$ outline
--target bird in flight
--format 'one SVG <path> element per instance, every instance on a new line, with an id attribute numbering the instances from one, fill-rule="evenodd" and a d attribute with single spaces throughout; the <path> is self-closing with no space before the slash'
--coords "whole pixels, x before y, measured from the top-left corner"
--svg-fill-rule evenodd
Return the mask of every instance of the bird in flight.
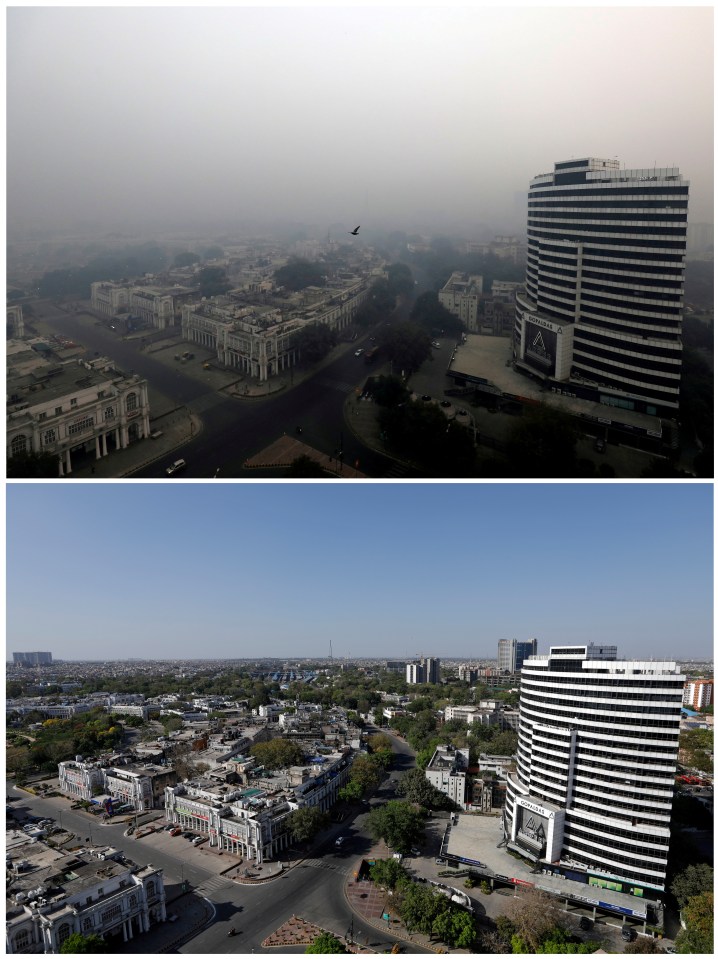
<path id="1" fill-rule="evenodd" d="M 358 226 L 352 231 L 348 231 L 350 234 L 355 236 L 357 235 L 360 228 L 360 226 Z"/>

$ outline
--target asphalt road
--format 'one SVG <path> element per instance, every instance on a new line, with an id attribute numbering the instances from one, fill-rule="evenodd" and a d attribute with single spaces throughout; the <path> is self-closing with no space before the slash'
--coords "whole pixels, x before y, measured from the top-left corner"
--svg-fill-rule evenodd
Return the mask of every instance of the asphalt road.
<path id="1" fill-rule="evenodd" d="M 86 814 L 69 809 L 66 799 L 44 799 L 15 789 L 7 782 L 6 793 L 16 799 L 8 805 L 14 810 L 52 819 L 81 838 L 115 846 L 140 865 L 150 862 L 164 869 L 166 885 L 174 885 L 186 878 L 198 893 L 211 901 L 216 911 L 213 922 L 178 951 L 189 953 L 235 953 L 262 952 L 261 942 L 294 914 L 341 935 L 346 935 L 353 921 L 354 940 L 383 952 L 391 948 L 395 939 L 361 920 L 351 911 L 344 895 L 344 885 L 360 857 L 371 849 L 372 842 L 366 828 L 367 808 L 363 808 L 340 824 L 333 825 L 321 845 L 277 879 L 258 885 L 232 883 L 195 861 L 196 857 L 187 853 L 185 841 L 177 837 L 177 846 L 168 851 L 123 835 L 127 824 L 90 822 Z M 392 736 L 395 746 L 395 764 L 389 776 L 396 778 L 414 766 L 414 753 L 404 741 Z M 376 793 L 377 800 L 390 798 L 390 787 L 386 782 Z M 349 839 L 341 849 L 335 848 L 334 841 L 341 834 Z M 239 936 L 228 938 L 227 933 L 233 925 L 238 931 Z M 426 952 L 413 945 L 413 951 Z M 168 928 L 168 940 L 173 931 Z"/>
<path id="2" fill-rule="evenodd" d="M 182 456 L 188 464 L 183 476 L 187 478 L 212 478 L 220 468 L 222 480 L 246 476 L 241 470 L 245 461 L 285 433 L 295 436 L 297 425 L 302 427 L 302 441 L 329 455 L 342 447 L 347 474 L 357 461 L 360 473 L 376 478 L 397 474 L 394 461 L 364 446 L 345 426 L 343 409 L 346 396 L 366 381 L 372 370 L 350 350 L 306 380 L 274 396 L 244 400 L 227 397 L 208 385 L 140 351 L 139 341 L 124 341 L 100 322 L 95 325 L 59 309 L 47 301 L 33 303 L 36 315 L 55 330 L 72 338 L 91 352 L 112 357 L 122 369 L 134 372 L 149 380 L 151 405 L 153 389 L 170 399 L 178 406 L 185 406 L 202 418 L 203 428 L 198 437 L 182 447 Z M 133 474 L 133 478 L 165 478 L 165 463 L 155 463 Z M 372 330 L 368 330 L 355 343 L 366 346 Z M 407 467 L 404 472 L 409 478 L 421 478 Z"/>

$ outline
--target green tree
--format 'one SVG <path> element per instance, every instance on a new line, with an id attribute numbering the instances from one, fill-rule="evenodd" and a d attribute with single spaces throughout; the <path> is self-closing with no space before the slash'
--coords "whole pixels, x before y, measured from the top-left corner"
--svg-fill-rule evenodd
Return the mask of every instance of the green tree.
<path id="1" fill-rule="evenodd" d="M 408 853 L 413 845 L 423 842 L 425 830 L 424 812 L 413 807 L 410 803 L 397 800 L 392 800 L 385 804 L 377 807 L 370 812 L 367 823 L 370 834 L 376 839 L 383 839 L 389 847 L 403 854 Z"/>
<path id="2" fill-rule="evenodd" d="M 316 807 L 302 807 L 289 814 L 287 818 L 287 828 L 296 842 L 308 842 L 329 824 L 329 816 Z"/>
<path id="3" fill-rule="evenodd" d="M 381 781 L 381 769 L 380 765 L 374 757 L 367 755 L 359 754 L 354 760 L 352 764 L 349 776 L 351 782 L 358 783 L 365 790 L 370 790 L 376 788 Z"/>
<path id="4" fill-rule="evenodd" d="M 686 926 L 676 937 L 676 948 L 679 953 L 690 953 L 713 954 L 714 916 L 714 893 L 706 891 L 688 900 L 681 914 Z"/>
<path id="5" fill-rule="evenodd" d="M 57 478 L 59 474 L 59 460 L 56 454 L 44 452 L 27 452 L 15 454 L 7 459 L 6 466 L 6 474 L 8 478 Z"/>
<path id="6" fill-rule="evenodd" d="M 490 751 L 492 755 L 510 756 L 514 755 L 517 749 L 518 743 L 518 735 L 516 731 L 512 730 L 504 730 L 495 735 L 490 744 Z"/>
<path id="7" fill-rule="evenodd" d="M 337 342 L 337 336 L 335 330 L 323 323 L 314 322 L 303 326 L 297 334 L 294 341 L 301 354 L 303 359 L 310 363 L 315 363 L 325 358 Z"/>
<path id="8" fill-rule="evenodd" d="M 374 402 L 383 407 L 395 408 L 408 400 L 410 393 L 400 378 L 396 376 L 387 376 L 384 375 L 374 378 L 372 386 L 372 395 Z"/>
<path id="9" fill-rule="evenodd" d="M 304 761 L 304 754 L 302 749 L 297 743 L 281 738 L 276 738 L 267 742 L 254 744 L 250 750 L 250 754 L 256 758 L 259 763 L 269 770 L 284 769 L 294 765 L 301 765 Z"/>
<path id="10" fill-rule="evenodd" d="M 529 952 L 538 952 L 544 940 L 548 938 L 560 924 L 560 913 L 555 900 L 545 893 L 535 888 L 527 888 L 519 893 L 510 903 L 508 911 L 515 928 L 515 935 L 525 944 L 526 948 L 520 951 Z"/>
<path id="11" fill-rule="evenodd" d="M 575 477 L 578 469 L 576 454 L 577 429 L 570 415 L 557 409 L 542 405 L 526 410 L 512 430 L 508 439 L 506 452 L 513 475 L 523 478 L 562 477 Z"/>
<path id="12" fill-rule="evenodd" d="M 410 802 L 429 809 L 448 809 L 454 807 L 454 803 L 443 793 L 430 783 L 422 769 L 418 768 L 409 771 L 401 778 L 396 791 Z"/>
<path id="13" fill-rule="evenodd" d="M 60 953 L 65 954 L 94 953 L 105 953 L 109 951 L 106 943 L 101 937 L 95 934 L 83 935 L 79 933 L 73 933 L 65 940 L 60 947 Z"/>
<path id="14" fill-rule="evenodd" d="M 306 947 L 305 954 L 343 954 L 347 952 L 340 940 L 330 933 L 325 932 L 316 937 L 311 944 Z"/>
<path id="15" fill-rule="evenodd" d="M 324 272 L 320 264 L 314 263 L 302 258 L 290 258 L 287 264 L 275 271 L 274 278 L 277 285 L 296 292 L 309 286 L 325 286 Z"/>
<path id="16" fill-rule="evenodd" d="M 390 890 L 394 889 L 408 880 L 408 873 L 398 860 L 391 858 L 389 859 L 378 859 L 370 869 L 369 873 L 372 881 L 377 885 Z"/>
<path id="17" fill-rule="evenodd" d="M 194 252 L 185 251 L 177 254 L 174 258 L 174 263 L 175 267 L 183 267 L 192 265 L 200 261 L 200 256 Z"/>
<path id="18" fill-rule="evenodd" d="M 445 942 L 452 948 L 471 948 L 477 936 L 474 919 L 469 913 L 451 907 L 437 916 L 432 923 L 432 933 Z"/>
<path id="19" fill-rule="evenodd" d="M 361 799 L 364 792 L 364 788 L 359 781 L 350 781 L 345 786 L 341 787 L 338 791 L 339 798 L 346 802 L 353 802 Z"/>
<path id="20" fill-rule="evenodd" d="M 223 248 L 218 245 L 211 245 L 204 250 L 201 257 L 205 260 L 209 260 L 218 258 L 223 256 L 224 252 Z"/>
<path id="21" fill-rule="evenodd" d="M 433 336 L 439 335 L 441 331 L 450 335 L 457 335 L 464 329 L 464 325 L 460 319 L 446 309 L 439 301 L 437 292 L 427 291 L 418 296 L 410 314 L 410 320 Z"/>
<path id="22" fill-rule="evenodd" d="M 401 263 L 393 263 L 387 269 L 387 283 L 389 291 L 395 296 L 407 296 L 414 293 L 415 283 L 411 269 L 408 265 Z"/>
<path id="23" fill-rule="evenodd" d="M 285 474 L 286 478 L 320 478 L 327 479 L 329 477 L 325 469 L 318 462 L 307 455 L 303 454 L 292 461 Z"/>
<path id="24" fill-rule="evenodd" d="M 431 935 L 438 917 L 450 911 L 450 903 L 448 898 L 430 886 L 412 882 L 401 889 L 400 894 L 396 900 L 399 913 L 409 931 L 418 931 L 426 935 Z"/>
<path id="25" fill-rule="evenodd" d="M 232 287 L 224 269 L 220 267 L 205 267 L 200 272 L 198 276 L 198 280 L 200 288 L 200 295 L 204 297 L 212 297 L 226 293 Z"/>
<path id="26" fill-rule="evenodd" d="M 714 872 L 713 867 L 706 863 L 701 863 L 694 865 L 690 865 L 674 879 L 670 886 L 670 891 L 675 897 L 681 909 L 685 907 L 689 900 L 713 889 L 714 881 Z"/>
<path id="27" fill-rule="evenodd" d="M 392 361 L 397 372 L 403 370 L 406 376 L 419 369 L 422 364 L 432 354 L 431 341 L 429 335 L 419 327 L 412 323 L 403 322 L 395 324 L 387 328 L 382 338 L 382 350 Z"/>

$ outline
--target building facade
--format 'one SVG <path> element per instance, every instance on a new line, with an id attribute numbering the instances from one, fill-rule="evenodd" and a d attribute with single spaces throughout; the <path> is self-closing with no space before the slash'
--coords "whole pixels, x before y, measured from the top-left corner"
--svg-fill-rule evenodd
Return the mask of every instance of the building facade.
<path id="1" fill-rule="evenodd" d="M 467 800 L 467 772 L 469 765 L 469 749 L 457 749 L 452 746 L 438 746 L 425 770 L 426 779 L 437 789 L 446 795 L 459 807 L 465 808 Z"/>
<path id="2" fill-rule="evenodd" d="M 678 407 L 682 356 L 681 327 L 682 322 L 689 185 L 677 168 L 622 170 L 618 161 L 589 158 L 555 163 L 554 172 L 533 178 L 528 195 L 528 247 L 525 291 L 517 292 L 513 350 L 515 367 L 547 382 L 571 383 L 576 396 L 651 415 L 674 415 Z"/>
<path id="3" fill-rule="evenodd" d="M 406 664 L 406 682 L 412 685 L 424 683 L 438 684 L 441 680 L 440 669 L 440 659 L 433 657 L 422 657 L 419 661 Z"/>
<path id="4" fill-rule="evenodd" d="M 684 689 L 683 704 L 696 709 L 706 708 L 712 704 L 712 700 L 713 680 L 703 679 L 692 680 L 687 682 Z"/>
<path id="5" fill-rule="evenodd" d="M 548 655 L 533 656 L 524 663 L 521 676 L 520 718 L 516 773 L 508 777 L 504 824 L 507 847 L 570 878 L 636 895 L 665 888 L 684 678 L 673 662 L 617 660 L 615 646 L 578 645 L 552 648 Z"/>
<path id="6" fill-rule="evenodd" d="M 8 376 L 8 395 L 6 437 L 8 458 L 25 453 L 48 453 L 57 456 L 59 476 L 72 473 L 72 455 L 100 459 L 141 439 L 149 437 L 150 429 L 149 420 L 150 412 L 147 381 L 134 374 L 125 374 L 115 369 L 107 357 L 97 360 L 58 365 L 47 364 L 25 376 Z"/>
<path id="7" fill-rule="evenodd" d="M 499 672 L 519 673 L 524 662 L 528 657 L 537 654 L 537 639 L 533 638 L 527 641 L 518 641 L 514 639 L 499 639 L 498 644 L 498 668 Z"/>
<path id="8" fill-rule="evenodd" d="M 17 869 L 8 886 L 8 901 L 6 913 L 6 952 L 10 955 L 21 953 L 59 953 L 64 942 L 71 934 L 98 935 L 105 939 L 111 952 L 113 942 L 125 942 L 150 929 L 153 924 L 167 920 L 163 871 L 152 866 L 138 867 L 127 861 L 115 851 L 108 853 L 92 851 L 64 856 L 48 868 L 38 867 L 26 877 Z"/>
<path id="9" fill-rule="evenodd" d="M 43 666 L 52 664 L 52 656 L 51 652 L 13 652 L 13 663 L 17 665 L 26 666 Z"/>
<path id="10" fill-rule="evenodd" d="M 474 275 L 458 272 L 454 272 L 438 294 L 439 303 L 446 309 L 461 320 L 468 330 L 475 332 L 479 329 L 479 303 L 481 298 L 483 286 L 483 278 L 479 275 Z"/>

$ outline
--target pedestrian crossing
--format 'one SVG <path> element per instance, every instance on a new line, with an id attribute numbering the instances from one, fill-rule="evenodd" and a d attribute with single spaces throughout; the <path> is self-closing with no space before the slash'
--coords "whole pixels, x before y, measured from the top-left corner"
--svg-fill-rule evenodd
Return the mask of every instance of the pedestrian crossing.
<path id="1" fill-rule="evenodd" d="M 318 384 L 345 394 L 353 392 L 356 387 L 356 383 L 350 383 L 330 377 L 322 376 L 317 379 Z"/>
<path id="2" fill-rule="evenodd" d="M 352 872 L 350 868 L 336 863 L 317 858 L 310 859 L 304 859 L 302 864 L 337 872 L 342 875 L 349 876 Z"/>
<path id="3" fill-rule="evenodd" d="M 199 885 L 195 887 L 197 892 L 201 893 L 202 895 L 209 896 L 217 891 L 231 887 L 233 883 L 222 876 L 214 876 L 204 880 Z"/>

